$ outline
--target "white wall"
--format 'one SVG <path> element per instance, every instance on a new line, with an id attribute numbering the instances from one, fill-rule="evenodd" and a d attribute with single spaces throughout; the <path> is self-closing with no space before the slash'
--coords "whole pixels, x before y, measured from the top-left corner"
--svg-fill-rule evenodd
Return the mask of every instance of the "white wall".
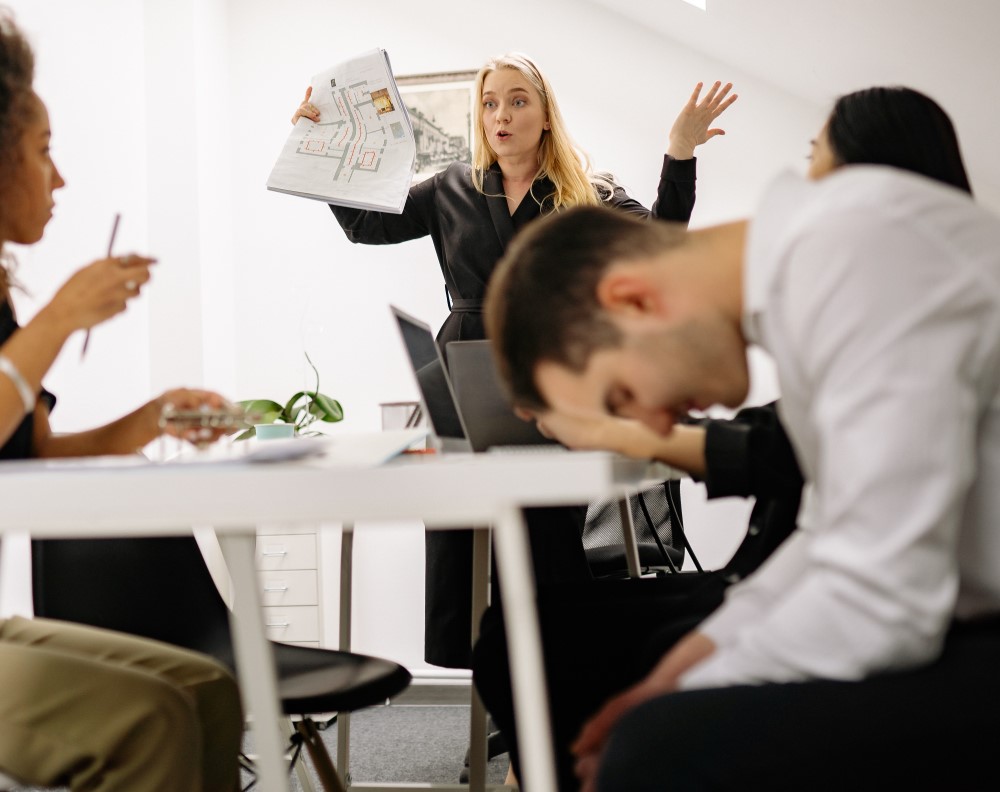
<path id="1" fill-rule="evenodd" d="M 39 91 L 52 109 L 55 156 L 69 183 L 45 240 L 22 257 L 21 278 L 39 298 L 47 298 L 74 267 L 104 253 L 114 211 L 124 212 L 117 250 L 148 251 L 161 258 L 152 286 L 126 317 L 96 330 L 84 363 L 74 340 L 46 381 L 62 400 L 52 419 L 56 429 L 73 429 L 113 417 L 172 384 L 206 384 L 237 398 L 284 398 L 310 381 L 302 353 L 306 348 L 322 371 L 322 389 L 342 401 L 347 417 L 341 429 L 369 430 L 379 427 L 379 403 L 416 395 L 387 316 L 391 301 L 437 326 L 446 314 L 442 280 L 428 240 L 381 248 L 351 246 L 322 204 L 265 191 L 265 181 L 310 75 L 353 53 L 377 47 L 388 49 L 397 74 L 476 68 L 488 55 L 517 49 L 532 53 L 551 77 L 567 122 L 598 168 L 610 170 L 643 202 L 652 201 L 669 124 L 697 80 L 733 80 L 741 98 L 723 119 L 728 135 L 710 142 L 699 155 L 699 196 L 693 226 L 749 214 L 767 180 L 782 167 L 800 167 L 825 111 L 673 44 L 599 7 L 563 0 L 542 3 L 511 0 L 494 19 L 457 0 L 383 1 L 375 15 L 369 7 L 311 0 L 289 5 L 263 0 L 105 0 L 83 4 L 68 0 L 14 0 L 10 2 L 37 49 Z M 356 543 L 357 573 L 356 648 L 390 655 L 420 669 L 423 583 L 422 532 L 413 528 L 388 535 L 359 532 Z M 745 525 L 746 503 L 698 504 L 694 485 L 685 494 L 686 519 L 704 563 L 722 561 Z M 772 397 L 773 381 L 762 364 L 753 400 Z M 333 541 L 325 543 L 329 560 L 336 559 Z M 26 315 L 36 304 L 21 300 Z"/>
<path id="2" fill-rule="evenodd" d="M 114 213 L 123 212 L 115 248 L 119 252 L 148 250 L 147 208 L 149 188 L 146 171 L 146 94 L 144 87 L 143 5 L 119 0 L 91 3 L 16 1 L 10 4 L 36 51 L 36 90 L 48 106 L 53 132 L 52 151 L 68 185 L 56 194 L 57 209 L 42 241 L 28 250 L 16 250 L 19 278 L 31 295 L 16 295 L 21 321 L 30 317 L 77 267 L 106 254 Z M 62 398 L 52 418 L 59 430 L 79 429 L 116 417 L 149 397 L 149 344 L 148 301 L 139 300 L 128 313 L 94 330 L 85 362 L 80 360 L 81 337 L 72 338 L 45 383 Z"/>

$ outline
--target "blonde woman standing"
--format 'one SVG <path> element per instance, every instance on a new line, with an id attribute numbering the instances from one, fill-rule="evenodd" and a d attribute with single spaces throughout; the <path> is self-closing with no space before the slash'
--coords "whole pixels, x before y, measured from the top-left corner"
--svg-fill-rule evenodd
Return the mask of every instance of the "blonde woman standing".
<path id="1" fill-rule="evenodd" d="M 605 204 L 634 214 L 687 223 L 695 198 L 695 147 L 724 131 L 710 127 L 716 118 L 736 100 L 729 85 L 714 84 L 702 99 L 700 82 L 671 127 L 656 200 L 650 212 L 607 176 L 593 172 L 588 157 L 576 147 L 567 130 L 550 83 L 530 57 L 516 52 L 490 59 L 478 72 L 475 85 L 473 164 L 457 163 L 411 188 L 402 215 L 330 206 L 349 240 L 363 244 L 393 244 L 431 236 L 446 285 L 450 314 L 436 337 L 442 348 L 450 341 L 486 338 L 481 308 L 488 280 L 511 239 L 520 229 L 543 214 L 579 205 Z M 425 659 L 432 664 L 468 668 L 470 643 L 471 535 L 465 532 L 427 532 Z M 529 524 L 544 518 L 545 531 L 531 533 L 538 582 L 555 582 L 589 576 L 579 536 L 585 510 L 581 509 L 526 510 Z M 310 101 L 311 88 L 292 118 L 320 119 L 318 110 Z"/>

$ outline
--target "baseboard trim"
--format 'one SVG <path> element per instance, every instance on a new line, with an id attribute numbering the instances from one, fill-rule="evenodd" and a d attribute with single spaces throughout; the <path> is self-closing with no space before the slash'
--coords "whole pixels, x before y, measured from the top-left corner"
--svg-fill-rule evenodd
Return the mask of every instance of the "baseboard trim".
<path id="1" fill-rule="evenodd" d="M 413 706 L 470 706 L 471 682 L 467 680 L 462 680 L 442 685 L 441 681 L 425 682 L 418 679 L 390 701 L 392 705 Z"/>

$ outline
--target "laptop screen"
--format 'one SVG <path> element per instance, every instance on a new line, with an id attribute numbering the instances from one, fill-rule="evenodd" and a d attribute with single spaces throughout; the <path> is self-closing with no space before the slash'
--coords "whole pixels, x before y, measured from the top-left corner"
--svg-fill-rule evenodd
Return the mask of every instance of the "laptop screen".
<path id="1" fill-rule="evenodd" d="M 418 387 L 433 430 L 440 438 L 465 439 L 466 435 L 449 382 L 443 368 L 443 361 L 431 330 L 426 324 L 393 307 L 392 311 L 398 324 L 405 349 L 415 374 Z"/>

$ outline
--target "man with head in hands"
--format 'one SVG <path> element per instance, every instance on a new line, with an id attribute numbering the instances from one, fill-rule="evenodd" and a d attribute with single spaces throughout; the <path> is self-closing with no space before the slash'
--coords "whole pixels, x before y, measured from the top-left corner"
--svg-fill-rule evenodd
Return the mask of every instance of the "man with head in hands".
<path id="1" fill-rule="evenodd" d="M 984 779 L 991 770 L 991 743 L 1000 725 L 1000 529 L 1000 219 L 979 207 L 964 192 L 885 167 L 849 166 L 814 184 L 786 174 L 769 188 L 754 220 L 689 231 L 596 208 L 571 209 L 540 221 L 514 241 L 490 284 L 486 309 L 487 329 L 516 405 L 570 447 L 604 448 L 653 459 L 679 416 L 717 404 L 738 407 L 749 392 L 746 346 L 756 344 L 774 356 L 781 390 L 780 413 L 811 489 L 797 531 L 755 574 L 730 589 L 723 605 L 652 664 L 646 676 L 611 699 L 587 722 L 574 746 L 582 789 L 616 790 L 765 788 L 774 789 L 868 788 L 952 775 Z"/>

